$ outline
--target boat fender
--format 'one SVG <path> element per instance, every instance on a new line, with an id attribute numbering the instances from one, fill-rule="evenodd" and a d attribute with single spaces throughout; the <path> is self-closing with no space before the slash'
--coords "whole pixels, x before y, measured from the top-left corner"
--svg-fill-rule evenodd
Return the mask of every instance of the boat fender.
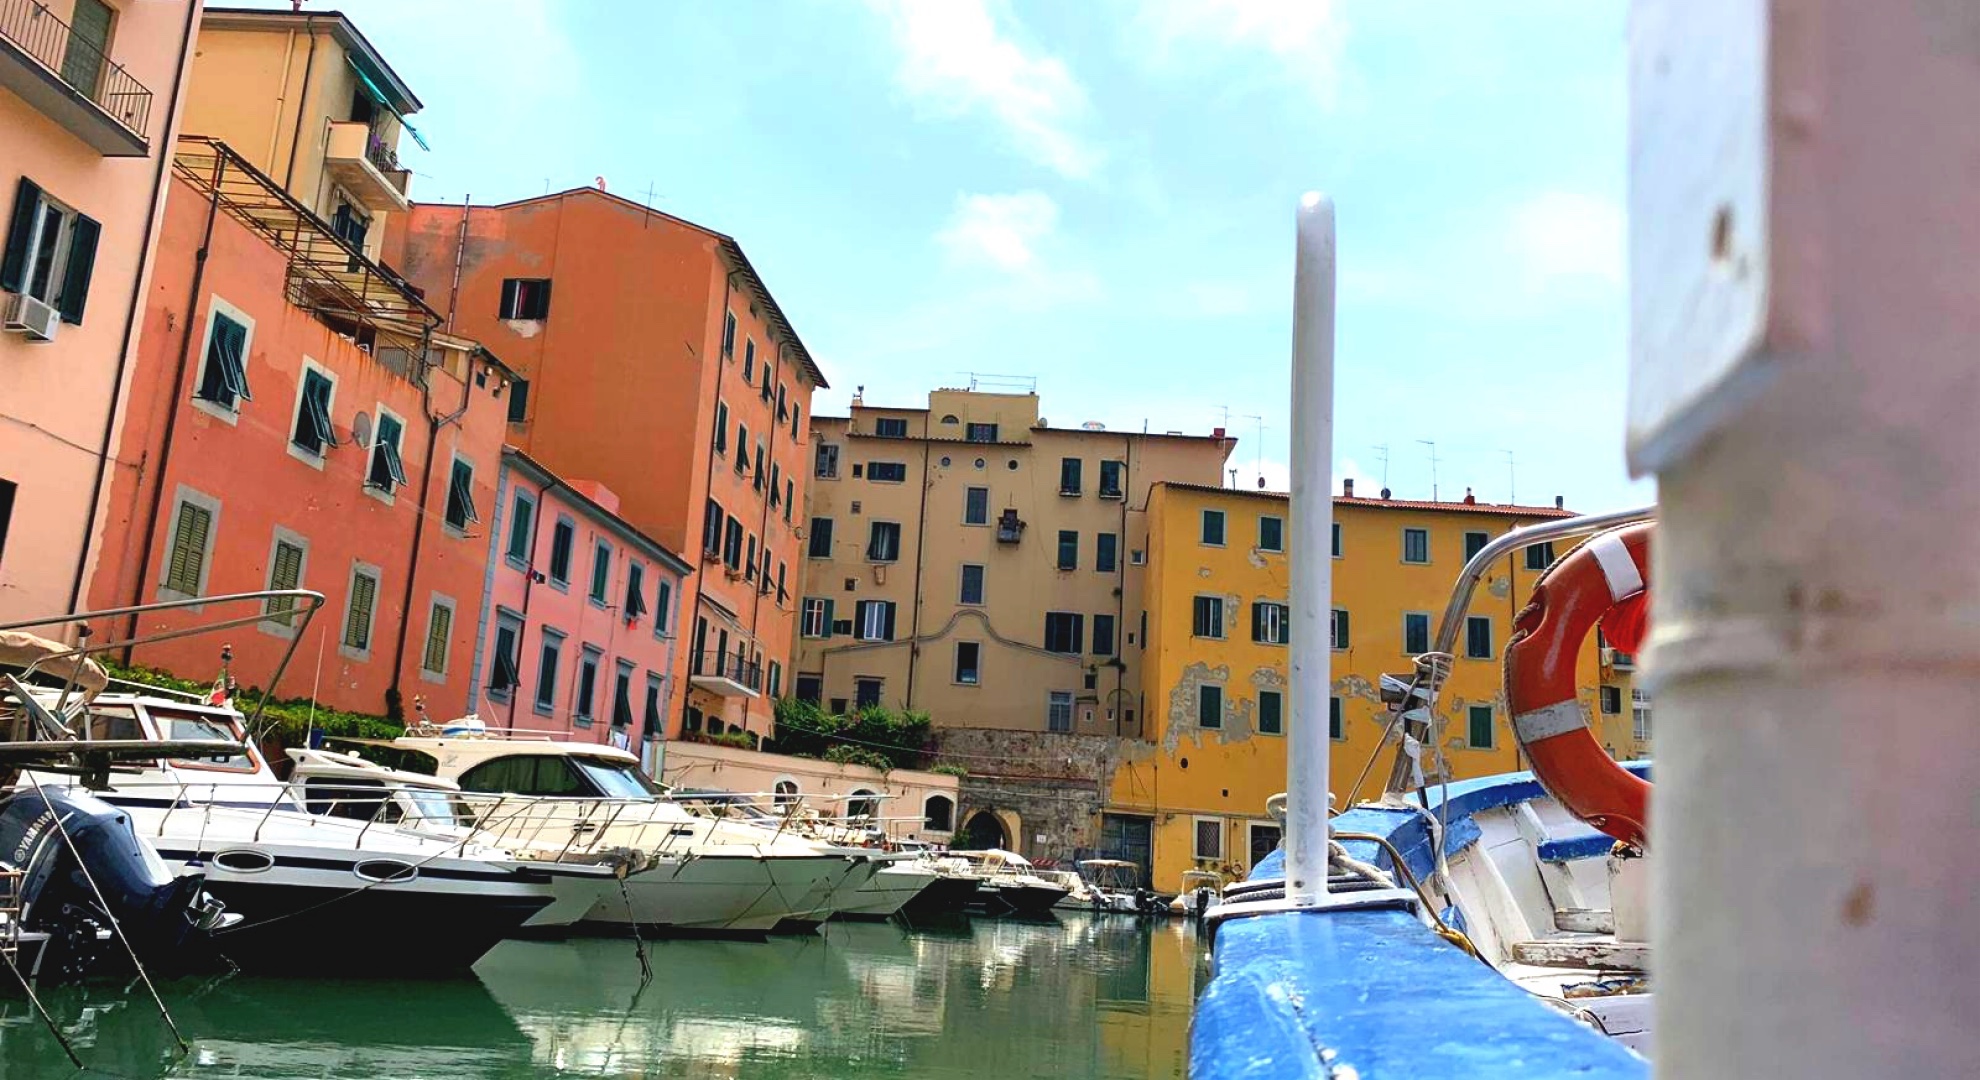
<path id="1" fill-rule="evenodd" d="M 1517 616 L 1505 660 L 1506 693 L 1515 735 L 1537 778 L 1561 805 L 1587 824 L 1633 848 L 1643 849 L 1651 784 L 1627 770 L 1610 757 L 1591 728 L 1576 691 L 1576 669 L 1583 642 L 1599 622 L 1618 648 L 1634 649 L 1644 635 L 1649 584 L 1649 541 L 1655 525 L 1645 522 L 1601 533 L 1569 552 L 1542 574 L 1526 607 Z"/>

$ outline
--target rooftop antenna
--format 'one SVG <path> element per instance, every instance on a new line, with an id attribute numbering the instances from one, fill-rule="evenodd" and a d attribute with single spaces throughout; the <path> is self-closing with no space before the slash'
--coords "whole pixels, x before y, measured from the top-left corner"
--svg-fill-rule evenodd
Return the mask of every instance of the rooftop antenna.
<path id="1" fill-rule="evenodd" d="M 1388 444 L 1380 444 L 1372 447 L 1378 454 L 1381 467 L 1381 487 L 1386 491 L 1389 487 L 1388 478 L 1389 448 Z"/>
<path id="2" fill-rule="evenodd" d="M 1264 488 L 1264 480 L 1262 466 L 1262 451 L 1264 426 L 1262 416 L 1247 414 L 1239 418 L 1256 420 L 1258 434 L 1256 448 L 1255 467 L 1260 489 Z"/>
<path id="3" fill-rule="evenodd" d="M 1230 477 L 1230 487 L 1234 489 L 1238 488 L 1237 478 L 1238 470 L 1234 466 L 1228 470 Z"/>
<path id="4" fill-rule="evenodd" d="M 1432 502 L 1438 501 L 1438 490 L 1437 467 L 1439 461 L 1436 451 L 1436 443 L 1432 440 L 1424 440 L 1418 439 L 1418 443 L 1429 447 L 1429 456 L 1432 475 Z"/>
<path id="5" fill-rule="evenodd" d="M 1509 449 L 1504 449 L 1500 451 L 1508 457 L 1508 476 L 1509 488 L 1508 505 L 1517 505 L 1516 490 L 1515 453 Z"/>

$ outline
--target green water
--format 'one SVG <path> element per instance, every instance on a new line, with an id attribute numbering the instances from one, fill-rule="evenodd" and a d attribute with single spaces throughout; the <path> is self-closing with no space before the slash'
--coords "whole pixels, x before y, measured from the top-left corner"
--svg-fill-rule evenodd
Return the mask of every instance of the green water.
<path id="1" fill-rule="evenodd" d="M 103 985 L 54 991 L 43 996 L 90 1070 L 78 1074 L 24 1001 L 0 999 L 0 1078 L 122 1077 L 448 1080 L 551 1077 L 872 1078 L 1181 1078 L 1191 1002 L 1206 977 L 1200 941 L 1186 924 L 1078 914 L 1047 922 L 978 920 L 947 928 L 910 930 L 891 924 L 830 924 L 819 937 L 750 942 L 670 941 L 648 943 L 655 977 L 643 990 L 632 944 L 620 939 L 504 943 L 481 962 L 473 978 L 444 981 L 333 981 L 239 977 L 167 983 L 162 994 L 194 1049 L 181 1056 L 142 990 Z M 306 973 L 310 957 L 298 954 L 295 968 Z"/>

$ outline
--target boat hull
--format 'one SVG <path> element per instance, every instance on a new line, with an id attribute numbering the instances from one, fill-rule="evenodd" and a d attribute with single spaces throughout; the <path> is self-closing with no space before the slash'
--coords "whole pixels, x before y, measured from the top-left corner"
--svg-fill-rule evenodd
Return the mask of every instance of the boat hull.
<path id="1" fill-rule="evenodd" d="M 985 914 L 1021 917 L 1049 917 L 1054 905 L 1067 893 L 1062 888 L 1025 884 L 999 884 L 992 882 L 979 891 L 973 903 L 973 908 Z"/>
<path id="2" fill-rule="evenodd" d="M 798 857 L 712 854 L 682 860 L 670 859 L 627 878 L 625 895 L 610 889 L 582 920 L 589 927 L 624 927 L 630 924 L 661 932 L 670 930 L 704 934 L 764 934 L 788 919 L 817 919 L 834 886 L 860 864 L 838 856 Z"/>
<path id="3" fill-rule="evenodd" d="M 943 874 L 925 887 L 899 910 L 902 915 L 911 918 L 962 914 L 984 886 L 977 878 Z"/>
<path id="4" fill-rule="evenodd" d="M 259 881 L 209 882 L 209 891 L 246 918 L 238 927 L 213 935 L 213 948 L 222 957 L 248 972 L 325 974 L 418 977 L 457 975 L 466 971 L 499 942 L 517 932 L 529 918 L 551 903 L 547 890 L 449 893 L 384 886 L 359 892 Z"/>
<path id="5" fill-rule="evenodd" d="M 843 904 L 835 908 L 834 917 L 855 920 L 883 920 L 894 915 L 940 878 L 934 872 L 908 867 L 882 867 Z"/>

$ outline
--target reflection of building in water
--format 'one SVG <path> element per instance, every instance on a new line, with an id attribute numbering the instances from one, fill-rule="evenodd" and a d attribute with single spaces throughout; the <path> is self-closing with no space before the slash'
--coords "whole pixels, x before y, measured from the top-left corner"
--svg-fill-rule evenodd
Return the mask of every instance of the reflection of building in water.
<path id="1" fill-rule="evenodd" d="M 1098 1007 L 1100 1049 L 1106 1076 L 1183 1078 L 1186 1070 L 1189 1022 L 1207 944 L 1197 937 L 1193 926 L 1181 919 L 1154 924 L 1151 938 L 1142 949 L 1118 955 L 1138 958 L 1139 963 L 1126 966 L 1110 980 L 1103 980 Z"/>

